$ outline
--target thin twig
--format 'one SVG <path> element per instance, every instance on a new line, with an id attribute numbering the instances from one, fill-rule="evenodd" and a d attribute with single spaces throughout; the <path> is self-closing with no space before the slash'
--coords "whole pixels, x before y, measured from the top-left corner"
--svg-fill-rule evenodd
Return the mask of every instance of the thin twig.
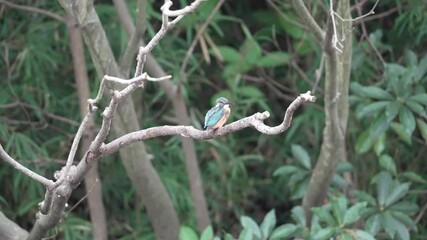
<path id="1" fill-rule="evenodd" d="M 0 145 L 0 158 L 2 159 L 13 167 L 31 178 L 36 181 L 42 184 L 48 189 L 52 189 L 54 185 L 53 186 L 53 181 L 46 178 L 34 172 L 22 165 L 21 164 L 6 153 L 1 144 Z"/>
<path id="2" fill-rule="evenodd" d="M 425 204 L 424 205 L 417 216 L 414 222 L 416 224 L 418 224 L 421 219 L 422 219 L 424 215 L 427 210 L 427 203 Z"/>
<path id="3" fill-rule="evenodd" d="M 289 17 L 281 11 L 281 9 L 271 0 L 267 0 L 267 2 L 280 16 L 288 22 L 302 29 L 307 29 L 307 27 L 305 25 L 298 22 Z"/>
<path id="4" fill-rule="evenodd" d="M 0 0 L 0 4 L 2 4 L 8 7 L 25 11 L 32 12 L 36 13 L 41 14 L 54 19 L 63 23 L 66 23 L 66 19 L 61 16 L 55 13 L 42 9 L 30 6 L 21 5 L 9 2 L 9 1 L 4 0 Z"/>
<path id="5" fill-rule="evenodd" d="M 88 191 L 86 191 L 86 194 L 74 205 L 67 211 L 67 214 L 73 211 L 80 203 L 86 199 L 93 190 L 96 185 L 99 181 L 100 180 L 96 179 L 95 180 L 92 185 Z"/>
<path id="6" fill-rule="evenodd" d="M 367 32 L 366 27 L 364 22 L 360 22 L 362 30 L 362 36 L 365 37 L 365 38 L 369 45 L 374 51 L 376 56 L 377 56 L 378 60 L 380 60 L 381 64 L 381 66 L 383 69 L 385 65 L 385 61 L 382 56 L 378 49 L 373 43 L 369 37 L 368 33 Z M 357 11 L 360 15 L 362 11 L 360 7 L 358 7 L 357 10 Z"/>
<path id="7" fill-rule="evenodd" d="M 156 82 L 157 81 L 161 81 L 171 79 L 172 77 L 173 76 L 169 75 L 162 77 L 156 78 L 148 76 L 149 75 L 145 73 L 143 74 L 138 76 L 134 78 L 127 80 L 116 77 L 105 75 L 101 81 L 100 88 L 97 95 L 95 99 L 91 99 L 87 101 L 89 101 L 89 103 L 94 104 L 99 102 L 103 95 L 105 90 L 105 88 L 107 81 L 108 81 L 121 84 L 126 85 L 134 84 L 139 85 L 145 80 Z"/>
<path id="8" fill-rule="evenodd" d="M 44 109 L 40 109 L 27 103 L 18 101 L 14 101 L 16 102 L 5 104 L 0 104 L 0 108 L 9 109 L 7 108 L 23 107 L 39 111 L 44 115 L 49 118 L 55 120 L 72 125 L 73 126 L 79 126 L 79 123 L 70 119 L 51 113 Z"/>
<path id="9" fill-rule="evenodd" d="M 65 178 L 69 172 L 70 168 L 72 164 L 80 142 L 81 138 L 82 137 L 91 117 L 94 112 L 95 111 L 88 111 L 85 116 L 73 140 L 73 141 L 67 160 L 65 167 L 61 171 L 61 175 L 59 179 L 55 182 L 55 187 L 59 186 L 65 179 Z"/>
<path id="10" fill-rule="evenodd" d="M 183 60 L 182 63 L 180 71 L 181 79 L 180 77 L 181 81 L 182 81 L 188 62 L 193 52 L 199 38 L 201 38 L 201 37 L 205 30 L 211 22 L 218 11 L 224 2 L 224 0 L 219 0 L 202 26 L 199 28 L 195 37 L 190 45 L 189 49 L 187 50 L 186 55 Z"/>
<path id="11" fill-rule="evenodd" d="M 162 25 L 160 29 L 154 36 L 147 44 L 146 46 L 141 46 L 138 53 L 137 60 L 137 64 L 135 73 L 134 78 L 142 74 L 144 65 L 146 60 L 146 55 L 151 52 L 154 47 L 166 33 L 168 29 L 172 27 L 179 21 L 187 14 L 195 10 L 204 0 L 196 0 L 190 5 L 178 10 L 171 10 L 169 9 L 173 4 L 171 0 L 165 0 L 165 4 L 161 7 L 162 15 Z M 176 18 L 169 22 L 169 17 L 176 17 Z"/>
<path id="12" fill-rule="evenodd" d="M 345 19 L 343 18 L 338 14 L 334 12 L 334 13 L 341 21 L 348 22 L 353 22 L 366 17 L 370 15 L 376 14 L 375 13 L 374 11 L 376 7 L 380 0 L 377 0 L 371 10 L 367 13 L 361 16 L 355 18 Z M 331 1 L 331 9 L 332 7 L 332 0 Z"/>
<path id="13" fill-rule="evenodd" d="M 324 67 L 325 59 L 324 52 L 321 57 L 321 60 L 319 66 L 315 71 L 315 82 L 312 88 L 312 92 L 314 95 L 316 91 L 321 78 Z"/>
<path id="14" fill-rule="evenodd" d="M 383 18 L 392 14 L 400 10 L 400 8 L 399 7 L 395 7 L 391 9 L 384 12 L 369 16 L 366 17 L 362 19 L 359 19 L 352 24 L 355 25 L 356 25 L 362 22 L 366 22 L 371 21 L 377 19 Z"/>
<path id="15" fill-rule="evenodd" d="M 342 43 L 345 39 L 345 35 L 343 32 L 342 37 L 343 38 L 339 40 L 337 32 L 336 23 L 335 17 L 336 17 L 343 22 L 354 22 L 358 20 L 362 19 L 370 15 L 372 15 L 376 13 L 374 11 L 376 7 L 380 0 L 377 0 L 371 10 L 367 13 L 361 16 L 354 18 L 347 19 L 343 18 L 337 13 L 334 11 L 333 6 L 333 2 L 334 1 L 330 0 L 330 10 L 329 10 L 333 28 L 332 46 L 338 51 L 342 54 L 342 48 L 344 47 Z"/>
<path id="16" fill-rule="evenodd" d="M 325 34 L 316 21 L 311 15 L 304 3 L 303 0 L 293 0 L 292 3 L 293 3 L 293 7 L 299 16 L 306 24 L 309 29 L 314 35 L 316 39 L 319 44 L 323 44 Z"/>

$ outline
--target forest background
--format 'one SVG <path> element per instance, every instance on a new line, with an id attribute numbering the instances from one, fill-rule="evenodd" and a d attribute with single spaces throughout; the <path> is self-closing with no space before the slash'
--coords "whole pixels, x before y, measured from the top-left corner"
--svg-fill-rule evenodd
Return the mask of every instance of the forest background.
<path id="1" fill-rule="evenodd" d="M 170 1 L 92 1 L 0 0 L 0 143 L 3 151 L 0 157 L 0 239 L 39 238 L 46 235 L 54 239 L 214 239 L 331 239 L 426 239 L 427 171 L 427 93 L 427 3 L 421 0 L 295 1 L 195 1 L 175 0 L 171 9 L 183 9 L 184 14 L 176 14 L 165 7 Z M 299 102 L 290 127 L 275 135 L 263 134 L 260 129 L 242 127 L 243 120 L 214 134 L 186 128 L 191 137 L 183 137 L 181 130 L 171 136 L 152 137 L 126 147 L 97 155 L 87 149 L 108 118 L 101 114 L 106 106 L 120 98 L 107 91 L 84 130 L 76 156 L 71 155 L 74 138 L 88 109 L 87 99 L 96 97 L 104 75 L 128 79 L 139 76 L 142 70 L 152 77 L 172 75 L 171 79 L 146 83 L 118 106 L 106 144 L 127 133 L 164 125 L 190 125 L 201 130 L 205 114 L 221 95 L 233 102 L 230 123 L 267 110 L 271 116 L 262 118 L 268 126 L 276 126 L 282 122 L 289 104 Z M 64 195 L 46 182 L 34 180 L 12 167 L 5 153 L 29 169 L 48 179 L 61 179 L 56 187 L 67 185 L 71 190 Z M 135 60 L 139 48 L 157 36 L 159 28 L 163 38 L 154 42 L 147 59 Z M 69 203 L 55 215 L 55 201 L 44 209 L 52 191 Z M 66 168 L 63 172 L 58 171 L 70 161 L 85 167 L 80 179 Z M 300 94 L 308 92 L 317 97 L 316 101 L 302 104 Z M 82 184 L 62 179 L 61 175 L 82 180 Z M 163 29 L 167 13 L 172 27 Z M 123 86 L 108 84 L 107 88 L 120 90 Z"/>

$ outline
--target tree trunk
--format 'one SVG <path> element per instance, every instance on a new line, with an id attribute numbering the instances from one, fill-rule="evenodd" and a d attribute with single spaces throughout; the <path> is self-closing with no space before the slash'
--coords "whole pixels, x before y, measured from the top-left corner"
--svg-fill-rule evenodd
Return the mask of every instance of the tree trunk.
<path id="1" fill-rule="evenodd" d="M 157 173 L 152 166 L 147 155 L 144 144 L 140 142 L 120 150 L 120 155 L 129 176 L 139 196 L 144 202 L 155 232 L 156 238 L 160 240 L 177 239 L 179 232 L 179 221 L 169 196 Z M 61 5 L 69 14 L 73 15 L 79 25 L 80 25 L 85 42 L 89 49 L 90 53 L 100 79 L 104 74 L 121 77 L 120 72 L 105 34 L 105 32 L 94 9 L 91 1 L 72 1 L 60 0 Z M 126 133 L 138 130 L 140 129 L 136 117 L 133 103 L 131 99 L 126 99 L 120 106 L 113 124 L 113 131 L 116 136 L 120 136 Z M 110 88 L 118 89 L 120 86 L 113 86 L 109 85 Z"/>
<path id="2" fill-rule="evenodd" d="M 343 44 L 343 53 L 337 53 L 337 51 L 332 45 L 332 36 L 334 33 L 332 27 L 331 19 L 329 19 L 324 40 L 325 61 L 325 94 L 324 98 L 325 104 L 325 117 L 326 123 L 323 134 L 323 140 L 319 157 L 311 178 L 308 188 L 303 200 L 303 206 L 307 219 L 307 223 L 310 224 L 312 215 L 310 209 L 313 207 L 321 205 L 326 196 L 338 163 L 347 159 L 346 152 L 345 136 L 346 132 L 348 115 L 348 98 L 351 58 L 352 45 L 351 38 L 351 22 L 339 23 L 337 32 L 347 34 Z M 348 0 L 343 1 L 338 1 L 338 14 L 346 19 L 350 14 L 350 4 Z"/>
<path id="3" fill-rule="evenodd" d="M 90 97 L 89 85 L 85 60 L 83 43 L 80 30 L 77 26 L 74 26 L 75 22 L 73 21 L 71 16 L 69 15 L 67 23 L 70 35 L 70 47 L 72 56 L 74 72 L 79 103 L 80 110 L 82 118 L 83 119 L 87 112 L 87 101 Z M 97 167 L 98 165 L 96 161 L 85 177 L 85 186 L 88 197 L 88 202 L 93 231 L 93 240 L 107 240 L 108 231 L 105 210 L 102 198 L 102 186 Z M 95 125 L 93 119 L 89 119 L 88 127 L 83 136 L 81 141 L 81 155 L 82 157 L 89 147 L 91 142 L 95 137 L 94 127 Z"/>

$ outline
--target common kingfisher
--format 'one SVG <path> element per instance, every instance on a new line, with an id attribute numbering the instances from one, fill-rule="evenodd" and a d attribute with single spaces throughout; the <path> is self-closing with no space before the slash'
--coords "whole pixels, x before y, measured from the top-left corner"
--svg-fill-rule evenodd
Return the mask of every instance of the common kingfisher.
<path id="1" fill-rule="evenodd" d="M 208 111 L 205 117 L 204 129 L 210 130 L 214 130 L 219 128 L 223 126 L 229 117 L 231 112 L 230 103 L 227 98 L 221 97 L 216 100 L 216 105 Z"/>

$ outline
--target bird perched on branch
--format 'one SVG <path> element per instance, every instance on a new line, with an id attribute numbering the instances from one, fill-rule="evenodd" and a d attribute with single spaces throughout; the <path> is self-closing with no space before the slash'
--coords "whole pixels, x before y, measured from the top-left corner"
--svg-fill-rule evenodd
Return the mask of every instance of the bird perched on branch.
<path id="1" fill-rule="evenodd" d="M 214 130 L 219 128 L 223 126 L 229 117 L 231 112 L 230 103 L 227 98 L 221 97 L 216 100 L 216 104 L 213 108 L 208 111 L 205 117 L 204 128 L 205 129 L 210 130 Z"/>

